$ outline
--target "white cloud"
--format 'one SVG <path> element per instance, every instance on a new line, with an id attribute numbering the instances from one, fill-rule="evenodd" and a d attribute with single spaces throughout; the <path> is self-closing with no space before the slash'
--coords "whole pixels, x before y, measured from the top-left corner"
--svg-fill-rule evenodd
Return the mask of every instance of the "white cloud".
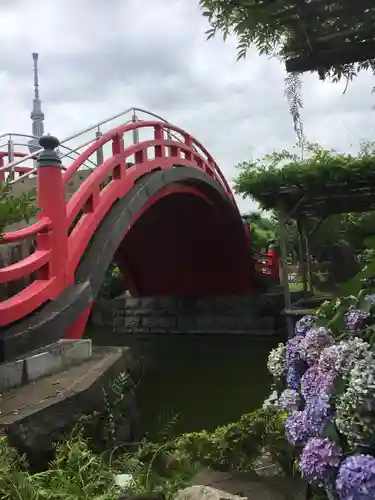
<path id="1" fill-rule="evenodd" d="M 2 1 L 0 7 L 2 26 L 0 33 L 0 90 L 3 102 L 0 118 L 1 131 L 30 131 L 30 112 L 32 96 L 31 51 L 40 53 L 40 83 L 47 130 L 61 138 L 93 122 L 133 105 L 149 108 L 196 135 L 217 160 L 229 180 L 234 174 L 234 165 L 240 161 L 281 147 L 290 148 L 295 142 L 292 122 L 284 94 L 285 68 L 279 63 L 251 52 L 245 61 L 236 62 L 236 40 L 230 39 L 224 43 L 220 38 L 207 42 L 204 33 L 208 26 L 199 9 L 198 0 L 42 0 L 34 1 L 22 0 Z M 369 73 L 356 78 L 343 96 L 344 84 L 321 83 L 316 75 L 305 75 L 303 89 L 304 106 L 303 117 L 308 139 L 342 150 L 355 150 L 360 140 L 373 138 L 375 130 L 374 98 L 371 94 L 373 76 Z M 239 200 L 241 208 L 247 210 L 253 206 L 251 202 Z"/>

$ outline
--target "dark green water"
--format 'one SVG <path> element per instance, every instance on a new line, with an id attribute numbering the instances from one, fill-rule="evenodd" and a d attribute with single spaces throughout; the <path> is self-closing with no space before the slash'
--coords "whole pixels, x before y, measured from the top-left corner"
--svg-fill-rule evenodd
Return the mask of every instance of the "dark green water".
<path id="1" fill-rule="evenodd" d="M 270 377 L 267 371 L 266 362 L 269 350 L 281 340 L 274 338 L 231 336 L 208 336 L 180 337 L 160 336 L 138 342 L 133 350 L 143 361 L 144 370 L 136 392 L 143 425 L 151 433 L 177 413 L 179 417 L 175 432 L 186 432 L 204 429 L 211 429 L 219 425 L 234 421 L 243 414 L 260 406 L 269 392 Z M 95 344 L 116 345 L 129 345 L 125 336 L 102 334 L 99 330 L 88 334 Z"/>

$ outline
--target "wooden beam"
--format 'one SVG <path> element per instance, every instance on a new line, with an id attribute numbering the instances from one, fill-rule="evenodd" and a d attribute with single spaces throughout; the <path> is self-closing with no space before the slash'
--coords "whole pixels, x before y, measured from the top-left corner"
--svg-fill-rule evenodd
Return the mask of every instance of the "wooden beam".
<path id="1" fill-rule="evenodd" d="M 348 64 L 359 62 L 363 62 L 371 59 L 375 59 L 375 40 L 364 42 L 356 42 L 344 44 L 340 47 L 342 48 L 322 51 L 308 56 L 297 57 L 286 60 L 285 64 L 287 72 L 299 72 L 316 71 L 320 69 L 330 69 L 332 66 Z"/>

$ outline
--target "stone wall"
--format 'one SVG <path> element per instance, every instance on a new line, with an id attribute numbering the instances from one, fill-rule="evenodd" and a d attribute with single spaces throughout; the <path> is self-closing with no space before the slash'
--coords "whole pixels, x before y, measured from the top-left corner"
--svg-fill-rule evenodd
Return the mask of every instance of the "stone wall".
<path id="1" fill-rule="evenodd" d="M 169 298 L 165 297 L 151 298 L 143 298 L 121 297 L 107 301 L 101 299 L 95 304 L 91 318 L 91 322 L 93 326 L 109 328 L 113 333 L 140 334 L 216 334 L 228 334 L 271 335 L 281 328 L 280 315 L 283 298 L 280 294 L 264 294 L 259 296 L 246 296 L 216 297 L 197 299 Z"/>

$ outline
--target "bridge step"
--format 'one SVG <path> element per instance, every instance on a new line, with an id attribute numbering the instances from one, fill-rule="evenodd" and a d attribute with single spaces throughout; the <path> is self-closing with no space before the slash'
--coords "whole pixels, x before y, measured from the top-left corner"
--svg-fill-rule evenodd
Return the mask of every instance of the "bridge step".
<path id="1" fill-rule="evenodd" d="M 37 350 L 24 357 L 11 362 L 0 364 L 0 393 L 16 388 L 43 377 L 57 373 L 91 358 L 92 354 L 92 344 L 90 339 L 72 340 L 64 339 Z"/>

